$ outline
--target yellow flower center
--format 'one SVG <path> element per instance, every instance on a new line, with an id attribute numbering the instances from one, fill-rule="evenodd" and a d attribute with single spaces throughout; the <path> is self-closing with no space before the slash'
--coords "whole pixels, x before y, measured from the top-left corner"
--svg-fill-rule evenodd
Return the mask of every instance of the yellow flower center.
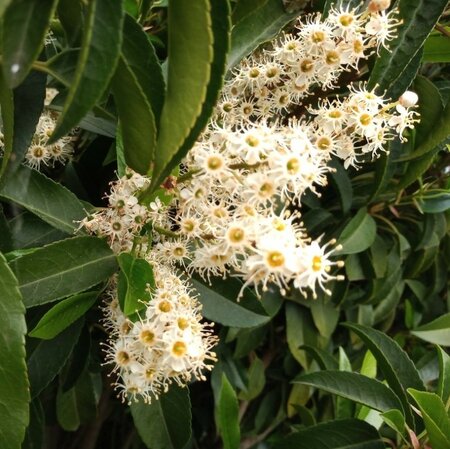
<path id="1" fill-rule="evenodd" d="M 143 330 L 140 334 L 140 338 L 143 343 L 147 345 L 150 345 L 154 343 L 155 338 L 155 334 L 149 330 Z"/>
<path id="2" fill-rule="evenodd" d="M 315 256 L 313 257 L 312 266 L 312 270 L 316 272 L 321 270 L 322 268 L 322 260 L 321 256 Z"/>
<path id="3" fill-rule="evenodd" d="M 170 312 L 172 310 L 172 306 L 170 302 L 166 300 L 164 300 L 159 303 L 158 307 L 161 312 L 166 313 Z"/>
<path id="4" fill-rule="evenodd" d="M 300 163 L 298 159 L 296 158 L 292 158 L 287 162 L 286 167 L 289 174 L 297 174 L 300 168 Z"/>
<path id="5" fill-rule="evenodd" d="M 187 352 L 187 348 L 186 344 L 182 341 L 177 341 L 173 344 L 172 349 L 172 353 L 177 356 L 180 357 L 181 357 Z"/>
<path id="6" fill-rule="evenodd" d="M 207 161 L 207 165 L 208 169 L 213 170 L 213 171 L 216 170 L 220 169 L 223 165 L 223 161 L 220 157 L 216 156 L 210 156 Z"/>
<path id="7" fill-rule="evenodd" d="M 228 233 L 229 238 L 232 243 L 239 243 L 243 241 L 244 240 L 245 234 L 244 230 L 241 228 L 235 227 L 237 228 L 231 228 Z"/>
<path id="8" fill-rule="evenodd" d="M 353 17 L 349 14 L 344 14 L 339 17 L 339 21 L 342 26 L 347 27 L 351 25 L 353 21 Z"/>
<path id="9" fill-rule="evenodd" d="M 285 259 L 284 255 L 280 252 L 276 251 L 272 251 L 267 254 L 267 261 L 269 266 L 273 268 L 277 268 L 283 266 Z"/>

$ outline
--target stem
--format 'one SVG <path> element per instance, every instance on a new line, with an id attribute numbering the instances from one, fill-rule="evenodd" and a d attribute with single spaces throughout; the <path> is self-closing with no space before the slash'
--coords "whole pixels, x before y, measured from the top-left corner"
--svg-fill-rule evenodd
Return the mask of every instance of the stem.
<path id="1" fill-rule="evenodd" d="M 450 31 L 447 30 L 443 25 L 437 24 L 435 25 L 435 29 L 439 31 L 442 34 L 449 38 L 450 38 Z"/>
<path id="2" fill-rule="evenodd" d="M 177 183 L 182 183 L 187 181 L 193 178 L 193 177 L 202 170 L 198 169 L 194 169 L 190 171 L 189 171 L 182 175 L 177 178 Z"/>
<path id="3" fill-rule="evenodd" d="M 162 228 L 158 226 L 154 226 L 153 229 L 160 234 L 173 238 L 178 238 L 179 236 L 179 234 L 177 233 L 164 228 Z"/>

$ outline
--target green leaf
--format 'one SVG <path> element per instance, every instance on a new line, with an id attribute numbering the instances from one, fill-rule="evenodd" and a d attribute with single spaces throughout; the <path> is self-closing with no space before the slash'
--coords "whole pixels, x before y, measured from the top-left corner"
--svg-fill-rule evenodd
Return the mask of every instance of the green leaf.
<path id="1" fill-rule="evenodd" d="M 268 0 L 239 0 L 233 10 L 232 15 L 232 21 L 234 25 L 241 21 L 244 18 L 266 4 Z"/>
<path id="2" fill-rule="evenodd" d="M 307 309 L 300 306 L 294 303 L 288 302 L 285 307 L 286 321 L 286 330 L 288 346 L 291 353 L 296 360 L 305 368 L 309 368 L 309 361 L 307 355 L 302 348 L 306 345 L 309 346 L 318 346 L 318 338 L 317 331 Z"/>
<path id="3" fill-rule="evenodd" d="M 213 35 L 211 26 L 210 6 L 208 0 L 195 0 L 188 2 L 181 0 L 171 0 L 168 13 L 169 55 L 168 77 L 166 97 L 161 116 L 160 131 L 155 156 L 155 164 L 152 176 L 152 188 L 157 187 L 178 161 L 172 162 L 185 141 L 202 111 L 202 106 L 206 98 L 208 85 L 211 74 L 211 65 L 213 61 Z"/>
<path id="4" fill-rule="evenodd" d="M 372 245 L 376 236 L 376 225 L 375 221 L 367 212 L 366 208 L 361 208 L 345 227 L 339 238 L 339 243 L 343 246 L 342 250 L 336 252 L 336 254 L 352 254 L 364 251 Z"/>
<path id="5" fill-rule="evenodd" d="M 425 388 L 417 370 L 409 357 L 396 342 L 380 331 L 364 326 L 350 323 L 343 324 L 358 335 L 364 342 L 377 360 L 378 364 L 391 388 L 401 401 L 405 414 L 406 420 L 410 426 L 414 425 L 406 394 L 406 389 L 411 387 L 424 390 Z"/>
<path id="6" fill-rule="evenodd" d="M 439 377 L 437 389 L 437 393 L 445 403 L 450 399 L 450 356 L 443 350 L 438 345 L 437 349 L 438 353 L 439 367 Z"/>
<path id="7" fill-rule="evenodd" d="M 344 215 L 348 213 L 351 207 L 353 198 L 353 191 L 351 182 L 348 174 L 341 163 L 334 159 L 333 159 L 329 165 L 331 167 L 335 169 L 336 171 L 331 172 L 331 176 L 330 178 L 332 182 L 336 187 L 339 194 L 339 198 L 341 205 L 342 211 Z"/>
<path id="8" fill-rule="evenodd" d="M 429 214 L 433 214 L 447 211 L 450 207 L 450 193 L 445 191 L 427 191 L 416 199 L 417 203 L 422 211 L 423 212 Z"/>
<path id="9" fill-rule="evenodd" d="M 74 77 L 70 86 L 63 110 L 49 143 L 54 142 L 66 134 L 81 121 L 84 116 L 92 109 L 101 97 L 113 75 L 118 61 L 122 36 L 122 23 L 124 15 L 121 1 L 93 0 L 88 3 L 88 12 L 86 18 L 82 44 Z"/>
<path id="10" fill-rule="evenodd" d="M 30 423 L 26 431 L 25 439 L 22 445 L 22 449 L 43 449 L 43 444 L 45 428 L 45 420 L 44 411 L 41 403 L 37 397 L 30 403 Z"/>
<path id="11" fill-rule="evenodd" d="M 134 258 L 131 254 L 123 253 L 118 256 L 118 261 L 121 271 L 119 277 L 119 300 L 122 310 L 127 316 L 131 315 L 145 307 L 144 302 L 147 302 L 151 299 L 148 287 L 155 288 L 155 284 L 153 270 L 150 264 L 145 259 Z"/>
<path id="12" fill-rule="evenodd" d="M 385 445 L 381 439 L 376 429 L 365 422 L 355 419 L 345 419 L 332 421 L 312 426 L 294 433 L 286 437 L 280 442 L 273 445 L 275 449 L 374 449 L 385 449 Z"/>
<path id="13" fill-rule="evenodd" d="M 9 87 L 13 88 L 19 85 L 25 78 L 29 72 L 33 63 L 37 58 L 44 44 L 44 39 L 56 6 L 57 0 L 15 0 L 8 8 L 5 13 L 3 20 L 2 33 L 2 67 L 5 78 Z"/>
<path id="14" fill-rule="evenodd" d="M 81 319 L 71 325 L 53 339 L 49 340 L 40 340 L 36 347 L 28 359 L 28 368 L 32 398 L 36 397 L 45 389 L 61 370 L 67 361 L 74 347 L 78 340 L 83 324 L 83 320 Z"/>
<path id="15" fill-rule="evenodd" d="M 430 322 L 415 329 L 411 331 L 412 334 L 428 342 L 444 346 L 450 346 L 450 312 Z"/>
<path id="16" fill-rule="evenodd" d="M 245 328 L 258 326 L 264 324 L 270 320 L 261 304 L 254 294 L 248 289 L 245 290 L 243 298 L 237 300 L 242 283 L 236 279 L 231 279 L 224 280 L 216 278 L 212 281 L 212 285 L 205 283 L 198 277 L 193 277 L 190 281 L 195 289 L 199 294 L 199 300 L 202 304 L 202 315 L 206 318 L 231 327 L 238 327 Z"/>
<path id="17" fill-rule="evenodd" d="M 24 212 L 15 216 L 9 223 L 12 237 L 13 247 L 19 249 L 23 249 L 34 248 L 48 244 L 68 237 L 68 234 L 56 229 L 32 214 L 25 211 Z"/>
<path id="18" fill-rule="evenodd" d="M 11 0 L 0 0 L 0 17 L 2 17 L 4 13 L 4 12 L 8 6 L 11 2 Z"/>
<path id="19" fill-rule="evenodd" d="M 28 333 L 32 337 L 44 339 L 51 339 L 53 338 L 86 313 L 94 304 L 100 292 L 95 291 L 76 295 L 62 301 L 51 308 L 40 320 L 33 330 Z"/>
<path id="20" fill-rule="evenodd" d="M 238 449 L 240 444 L 239 412 L 238 401 L 234 390 L 227 378 L 225 374 L 222 374 L 222 381 L 219 394 L 218 401 L 216 405 L 217 409 L 218 422 L 220 434 L 222 438 L 224 449 Z"/>
<path id="21" fill-rule="evenodd" d="M 403 436 L 405 432 L 405 420 L 403 415 L 398 409 L 392 409 L 394 410 L 389 410 L 385 412 L 380 415 L 385 423 L 390 427 Z"/>
<path id="22" fill-rule="evenodd" d="M 82 24 L 82 9 L 80 1 L 66 0 L 58 0 L 57 14 L 65 33 L 67 42 L 68 42 L 69 46 L 77 46 L 80 40 Z"/>
<path id="23" fill-rule="evenodd" d="M 56 228 L 71 234 L 78 227 L 78 223 L 86 216 L 85 208 L 75 195 L 60 184 L 53 181 L 42 174 L 26 166 L 20 166 L 14 173 L 10 174 L 4 179 L 4 183 L 0 188 L 0 197 L 15 202 L 31 212 L 38 216 L 43 220 Z"/>
<path id="24" fill-rule="evenodd" d="M 109 278 L 117 270 L 116 258 L 106 242 L 95 237 L 85 236 L 71 238 L 47 245 L 30 254 L 14 259 L 10 264 L 19 282 L 19 287 L 24 298 L 24 302 L 27 307 L 32 307 L 60 299 L 83 291 Z"/>
<path id="25" fill-rule="evenodd" d="M 440 63 L 446 63 L 450 62 L 450 39 L 446 36 L 439 34 L 431 34 L 426 40 L 424 45 L 423 62 Z"/>
<path id="26" fill-rule="evenodd" d="M 136 428 L 145 445 L 149 448 L 154 449 L 183 449 L 190 438 L 191 434 L 191 410 L 188 387 L 182 388 L 172 384 L 167 393 L 162 394 L 158 400 L 153 400 L 149 405 L 142 402 L 131 404 L 130 408 Z"/>
<path id="27" fill-rule="evenodd" d="M 329 353 L 317 347 L 312 346 L 308 345 L 304 345 L 298 348 L 304 350 L 309 353 L 318 364 L 322 370 L 336 370 L 338 367 L 338 363 L 334 357 Z"/>
<path id="28" fill-rule="evenodd" d="M 357 373 L 344 371 L 333 370 L 331 371 L 322 371 L 301 375 L 295 378 L 293 382 L 305 384 L 351 400 L 376 410 L 383 412 L 392 409 L 402 410 L 402 406 L 399 400 L 392 390 L 379 381 Z"/>
<path id="29" fill-rule="evenodd" d="M 132 168 L 142 174 L 149 172 L 155 149 L 157 136 L 157 127 L 162 107 L 165 88 L 161 68 L 152 45 L 139 24 L 131 16 L 126 15 L 124 23 L 124 39 L 118 65 L 112 81 L 112 87 L 120 121 L 126 162 Z"/>
<path id="30" fill-rule="evenodd" d="M 259 45 L 274 38 L 285 25 L 296 17 L 297 14 L 286 12 L 284 8 L 281 0 L 269 0 L 261 7 L 255 8 L 253 12 L 245 17 L 237 24 L 233 28 L 231 36 L 231 49 L 228 61 L 229 70 L 239 63 L 242 59 L 253 51 Z"/>
<path id="31" fill-rule="evenodd" d="M 5 260 L 4 256 L 0 252 L 0 326 L 1 330 L 0 337 L 0 417 L 0 447 L 7 449 L 16 449 L 20 447 L 25 435 L 25 431 L 29 421 L 29 407 L 30 397 L 25 358 L 25 336 L 26 332 L 25 311 L 17 280 Z"/>
<path id="32" fill-rule="evenodd" d="M 239 396 L 241 398 L 249 401 L 258 397 L 263 390 L 266 382 L 265 375 L 265 367 L 263 361 L 257 357 L 255 357 L 250 366 L 248 373 L 248 386 L 247 391 L 242 391 Z"/>
<path id="33" fill-rule="evenodd" d="M 386 96 L 396 99 L 401 94 L 405 87 L 402 82 L 401 90 L 397 88 L 397 83 L 407 69 L 410 63 L 419 51 L 427 37 L 433 29 L 437 21 L 445 8 L 447 4 L 447 0 L 399 0 L 398 7 L 400 11 L 399 18 L 403 21 L 396 33 L 397 37 L 389 43 L 389 49 L 382 49 L 378 58 L 377 58 L 369 80 L 368 87 L 373 88 L 376 86 L 379 92 L 387 91 Z M 414 75 L 410 79 L 411 82 Z"/>
<path id="34" fill-rule="evenodd" d="M 2 117 L 4 124 L 3 132 L 5 136 L 5 146 L 0 174 L 1 177 L 14 172 L 22 161 L 31 142 L 44 105 L 46 80 L 46 75 L 38 72 L 32 72 L 26 78 L 19 87 L 13 90 L 8 89 L 4 83 L 3 74 L 0 78 L 0 100 L 2 111 Z"/>
<path id="35" fill-rule="evenodd" d="M 310 308 L 312 317 L 315 325 L 319 331 L 321 335 L 327 339 L 329 339 L 333 333 L 336 328 L 339 318 L 340 311 L 334 305 L 331 301 L 326 299 L 324 294 L 319 296 L 319 297 L 311 302 Z"/>
<path id="36" fill-rule="evenodd" d="M 450 448 L 450 418 L 441 399 L 436 394 L 417 390 L 409 387 L 408 393 L 414 398 L 420 409 L 430 443 L 432 448 L 441 449 L 446 449 Z"/>
<path id="37" fill-rule="evenodd" d="M 210 67 L 210 74 L 205 97 L 201 105 L 201 109 L 183 143 L 175 152 L 161 174 L 159 180 L 152 181 L 152 189 L 179 163 L 193 145 L 201 132 L 207 124 L 214 107 L 216 103 L 221 89 L 226 68 L 226 59 L 230 45 L 230 31 L 231 27 L 229 1 L 227 0 L 220 2 L 208 0 L 210 5 L 211 30 L 213 37 L 213 44 L 212 48 L 213 56 Z"/>

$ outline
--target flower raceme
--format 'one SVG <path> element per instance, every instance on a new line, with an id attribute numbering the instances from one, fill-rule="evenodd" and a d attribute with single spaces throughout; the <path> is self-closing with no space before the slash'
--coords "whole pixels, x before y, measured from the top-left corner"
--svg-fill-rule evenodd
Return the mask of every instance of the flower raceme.
<path id="1" fill-rule="evenodd" d="M 248 57 L 235 69 L 225 85 L 211 120 L 181 165 L 181 174 L 164 185 L 172 199 L 167 205 L 158 198 L 148 204 L 141 204 L 138 199 L 140 192 L 149 186 L 150 178 L 130 172 L 112 185 L 108 206 L 82 221 L 82 225 L 91 232 L 106 237 L 115 253 L 130 252 L 152 264 L 158 284 L 138 321 L 132 323 L 119 309 L 115 282 L 111 283 L 110 300 L 105 308 L 107 328 L 111 335 L 107 348 L 107 359 L 118 374 L 117 387 L 125 398 L 150 400 L 166 390 L 171 383 L 185 384 L 193 379 L 203 379 L 203 369 L 209 369 L 216 356 L 211 350 L 216 341 L 209 324 L 202 322 L 199 304 L 187 282 L 176 274 L 182 269 L 188 274 L 197 273 L 208 282 L 214 277 L 236 276 L 243 281 L 242 289 L 252 286 L 259 295 L 271 284 L 277 285 L 283 294 L 291 287 L 315 298 L 319 289 L 330 295 L 329 282 L 343 278 L 335 271 L 344 264 L 331 258 L 339 248 L 334 240 L 323 244 L 321 238 L 313 240 L 308 236 L 301 219 L 301 199 L 307 190 L 317 194 L 326 186 L 332 158 L 342 159 L 345 168 L 356 167 L 385 151 L 386 143 L 397 136 L 402 140 L 417 121 L 417 95 L 406 91 L 396 102 L 384 98 L 362 84 L 350 85 L 347 97 L 332 98 L 331 94 L 343 72 L 357 70 L 361 62 L 394 37 L 398 21 L 386 0 L 373 0 L 366 11 L 346 7 L 332 8 L 326 19 L 317 14 L 298 22 L 294 33 L 284 34 L 270 44 L 268 48 Z M 308 115 L 298 119 L 295 109 L 318 88 L 327 93 L 326 98 L 303 108 Z"/>

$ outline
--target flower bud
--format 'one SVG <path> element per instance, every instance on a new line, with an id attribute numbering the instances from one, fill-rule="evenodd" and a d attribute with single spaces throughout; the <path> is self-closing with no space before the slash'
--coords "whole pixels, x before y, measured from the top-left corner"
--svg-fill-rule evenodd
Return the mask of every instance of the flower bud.
<path id="1" fill-rule="evenodd" d="M 412 107 L 416 105 L 418 100 L 418 95 L 414 92 L 410 91 L 406 91 L 400 96 L 399 100 L 399 104 L 406 108 Z"/>
<path id="2" fill-rule="evenodd" d="M 368 10 L 373 13 L 383 11 L 389 8 L 391 3 L 391 0 L 371 0 L 368 6 Z"/>

